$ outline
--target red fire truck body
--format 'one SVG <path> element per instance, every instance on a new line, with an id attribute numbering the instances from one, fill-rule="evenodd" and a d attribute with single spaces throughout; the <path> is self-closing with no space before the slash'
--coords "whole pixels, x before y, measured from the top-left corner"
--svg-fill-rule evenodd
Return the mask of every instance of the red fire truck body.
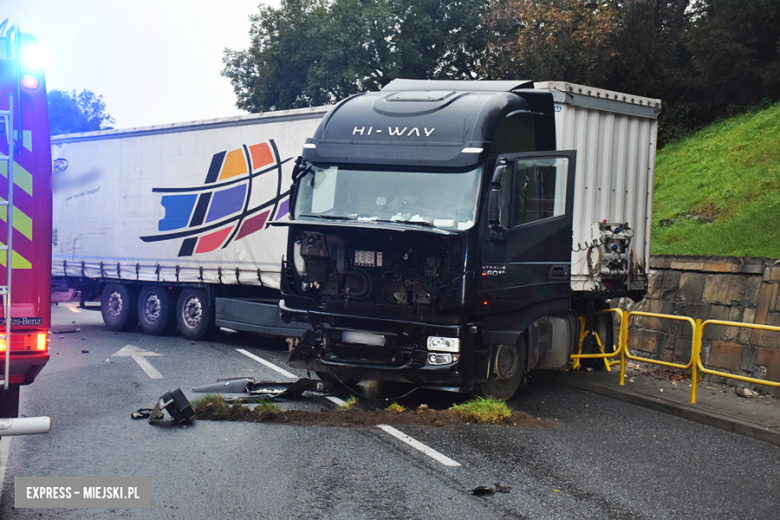
<path id="1" fill-rule="evenodd" d="M 7 28 L 5 21 L 0 27 L 0 109 L 2 128 L 0 138 L 0 210 L 0 281 L 0 373 L 2 380 L 0 387 L 0 418 L 18 416 L 19 387 L 32 383 L 49 360 L 48 337 L 51 313 L 51 249 L 52 229 L 51 154 L 46 87 L 43 71 L 40 65 L 37 41 L 32 35 L 20 32 L 17 25 Z M 8 257 L 12 258 L 9 277 Z"/>

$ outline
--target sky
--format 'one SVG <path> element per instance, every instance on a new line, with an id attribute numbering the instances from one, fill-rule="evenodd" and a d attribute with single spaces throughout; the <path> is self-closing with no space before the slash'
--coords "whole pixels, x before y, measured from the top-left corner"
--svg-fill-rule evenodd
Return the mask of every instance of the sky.
<path id="1" fill-rule="evenodd" d="M 9 24 L 17 23 L 21 31 L 33 34 L 41 47 L 48 90 L 81 91 L 85 89 L 102 96 L 108 113 L 115 119 L 114 128 L 130 128 L 232 116 L 247 113 L 235 108 L 236 98 L 229 80 L 221 76 L 223 49 L 241 50 L 250 47 L 249 15 L 259 13 L 259 3 L 279 7 L 280 0 L 5 0 L 0 3 L 0 22 L 9 17 Z"/>

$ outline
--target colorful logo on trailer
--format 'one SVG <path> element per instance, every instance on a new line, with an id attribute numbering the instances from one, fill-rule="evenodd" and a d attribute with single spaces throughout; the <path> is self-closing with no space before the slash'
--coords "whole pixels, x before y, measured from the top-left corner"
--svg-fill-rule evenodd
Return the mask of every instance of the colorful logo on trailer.
<path id="1" fill-rule="evenodd" d="M 214 155 L 202 186 L 171 188 L 153 188 L 152 192 L 162 194 L 161 203 L 165 210 L 165 216 L 158 221 L 158 230 L 162 234 L 140 237 L 144 242 L 181 241 L 178 257 L 188 257 L 194 254 L 209 253 L 266 228 L 271 220 L 279 220 L 289 213 L 289 191 L 281 194 L 282 164 L 290 159 L 281 162 L 274 140 L 229 151 L 223 151 Z M 272 175 L 276 177 L 276 191 L 253 207 L 249 207 L 253 189 L 261 175 Z"/>

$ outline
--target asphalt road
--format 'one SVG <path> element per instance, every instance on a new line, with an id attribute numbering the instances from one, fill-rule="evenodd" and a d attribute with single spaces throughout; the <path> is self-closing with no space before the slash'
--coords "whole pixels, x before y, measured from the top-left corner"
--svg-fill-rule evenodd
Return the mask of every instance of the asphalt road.
<path id="1" fill-rule="evenodd" d="M 237 351 L 242 348 L 298 375 L 306 375 L 285 365 L 284 344 L 249 335 L 224 333 L 212 342 L 192 343 L 177 336 L 154 338 L 139 332 L 113 333 L 104 328 L 99 314 L 62 305 L 53 309 L 52 359 L 34 384 L 22 390 L 21 412 L 27 416 L 49 415 L 54 423 L 51 434 L 3 439 L 0 443 L 0 474 L 5 475 L 0 502 L 0 518 L 189 518 L 421 518 L 637 519 L 694 517 L 698 519 L 775 518 L 780 507 L 780 448 L 769 444 L 580 391 L 536 381 L 509 405 L 548 422 L 549 427 L 460 425 L 452 427 L 397 426 L 398 430 L 461 464 L 451 468 L 376 428 L 338 428 L 199 421 L 187 426 L 156 426 L 129 417 L 136 408 L 151 407 L 164 392 L 180 387 L 193 400 L 191 389 L 222 377 L 247 376 L 257 379 L 284 380 L 278 373 Z M 14 509 L 14 478 L 24 476 L 151 476 L 152 509 Z M 146 358 L 163 379 L 151 379 L 131 357 L 111 357 L 128 344 L 160 355 Z M 419 391 L 402 401 L 409 408 L 424 402 L 435 407 L 449 405 L 458 396 Z M 284 403 L 285 407 L 314 410 L 335 405 L 320 397 Z M 511 492 L 472 497 L 468 491 L 478 485 L 511 485 Z"/>

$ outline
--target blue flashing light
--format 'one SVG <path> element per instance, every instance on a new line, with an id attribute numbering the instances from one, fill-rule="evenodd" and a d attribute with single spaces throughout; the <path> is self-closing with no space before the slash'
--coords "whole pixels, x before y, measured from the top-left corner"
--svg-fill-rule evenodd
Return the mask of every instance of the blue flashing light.
<path id="1" fill-rule="evenodd" d="M 31 43 L 26 43 L 22 46 L 21 53 L 21 62 L 23 70 L 40 70 L 43 65 L 43 58 L 41 50 L 37 44 Z"/>

